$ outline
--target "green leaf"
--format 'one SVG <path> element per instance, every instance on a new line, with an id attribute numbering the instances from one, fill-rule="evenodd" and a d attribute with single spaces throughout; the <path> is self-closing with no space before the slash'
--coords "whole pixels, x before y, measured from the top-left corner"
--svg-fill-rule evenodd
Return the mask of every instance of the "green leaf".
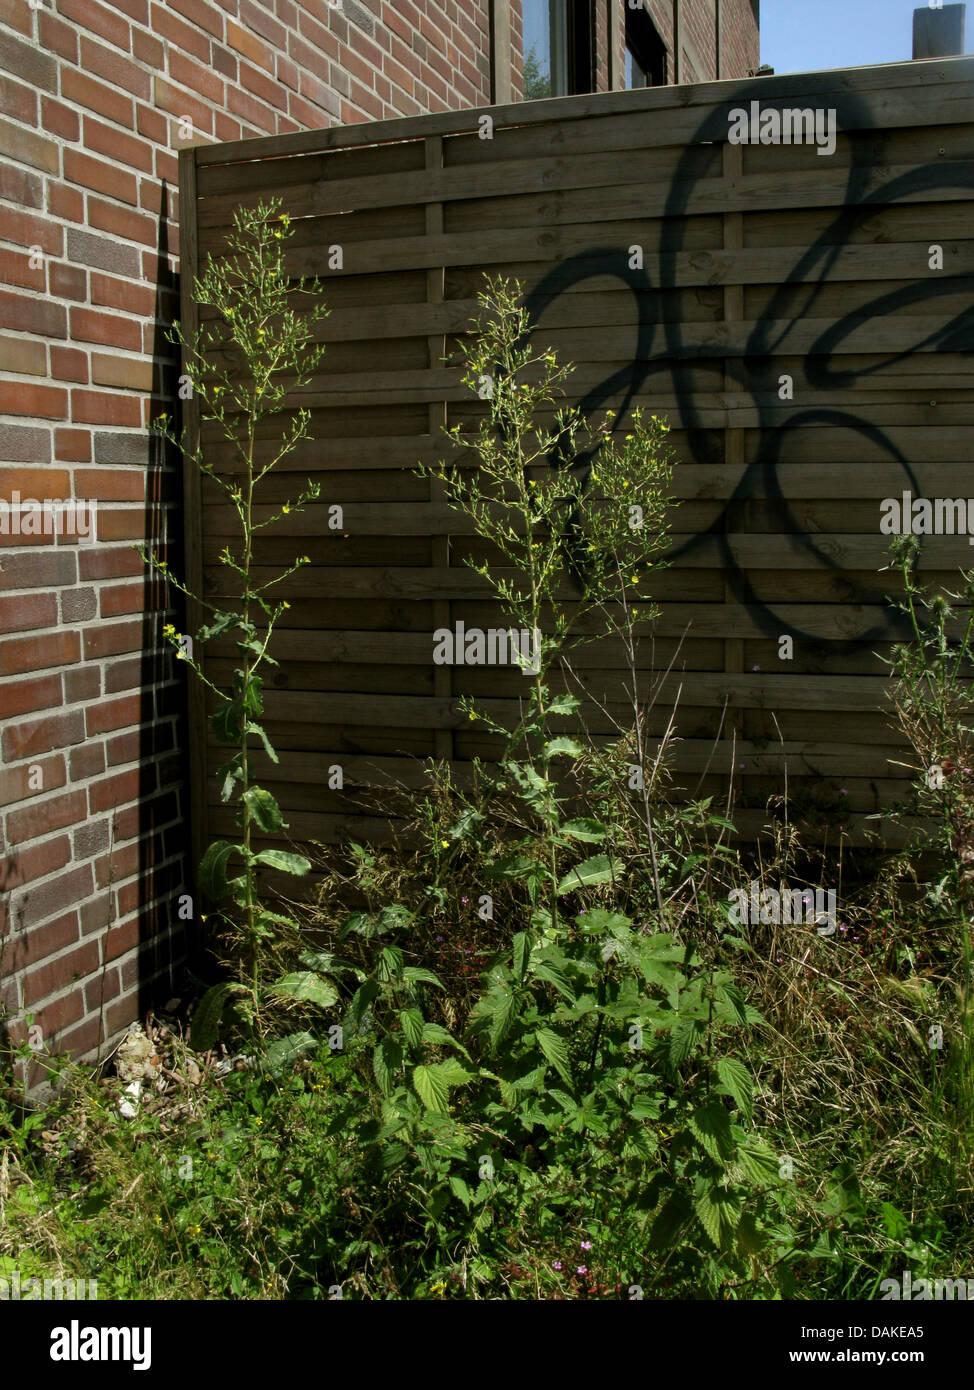
<path id="1" fill-rule="evenodd" d="M 448 1106 L 448 1085 L 438 1067 L 420 1065 L 413 1070 L 413 1083 L 417 1094 L 427 1110 L 438 1113 L 446 1113 Z"/>
<path id="2" fill-rule="evenodd" d="M 454 1194 L 461 1202 L 465 1209 L 469 1210 L 472 1200 L 472 1195 L 466 1182 L 462 1178 L 455 1174 L 451 1174 L 449 1179 L 450 1187 Z"/>
<path id="3" fill-rule="evenodd" d="M 567 976 L 559 965 L 550 960 L 540 959 L 534 964 L 533 971 L 534 977 L 545 981 L 553 985 L 556 990 L 566 999 L 568 1003 L 574 1005 L 576 1001 L 575 992 Z"/>
<path id="4" fill-rule="evenodd" d="M 735 1146 L 731 1132 L 730 1117 L 728 1112 L 719 1101 L 712 1101 L 695 1109 L 689 1120 L 689 1128 L 708 1155 L 716 1161 L 725 1162 L 733 1155 Z"/>
<path id="5" fill-rule="evenodd" d="M 427 1022 L 422 1025 L 422 1042 L 438 1045 L 451 1045 L 459 1050 L 465 1056 L 469 1055 L 466 1051 L 446 1029 L 435 1023 Z"/>
<path id="6" fill-rule="evenodd" d="M 319 1042 L 311 1033 L 304 1031 L 275 1040 L 267 1048 L 264 1055 L 265 1068 L 273 1072 L 278 1072 L 293 1064 L 299 1057 L 317 1048 Z"/>
<path id="7" fill-rule="evenodd" d="M 747 1179 L 752 1183 L 760 1185 L 777 1184 L 780 1180 L 780 1167 L 778 1157 L 757 1134 L 750 1133 L 737 1145 L 736 1161 Z"/>
<path id="8" fill-rule="evenodd" d="M 523 981 L 527 972 L 527 967 L 531 949 L 531 940 L 527 933 L 517 933 L 513 939 L 513 967 L 515 976 L 519 981 Z"/>
<path id="9" fill-rule="evenodd" d="M 568 716 L 574 714 L 580 707 L 580 700 L 575 696 L 568 694 L 559 694 L 547 706 L 547 714 L 558 716 Z"/>
<path id="10" fill-rule="evenodd" d="M 417 1009 L 408 1009 L 400 1012 L 399 1016 L 404 1034 L 409 1045 L 414 1048 L 421 1046 L 423 1039 L 423 1031 L 424 1023 L 422 1013 Z"/>
<path id="11" fill-rule="evenodd" d="M 247 734 L 255 734 L 259 737 L 268 756 L 275 764 L 279 763 L 279 758 L 262 726 L 252 721 L 248 721 L 246 728 Z"/>
<path id="12" fill-rule="evenodd" d="M 693 1206 L 701 1225 L 706 1233 L 717 1247 L 723 1250 L 732 1240 L 741 1216 L 741 1201 L 739 1197 L 715 1185 L 699 1196 Z"/>
<path id="13" fill-rule="evenodd" d="M 270 834 L 278 832 L 284 825 L 282 813 L 274 797 L 266 790 L 257 786 L 251 786 L 244 793 L 241 799 L 246 806 L 250 816 L 262 832 Z"/>
<path id="14" fill-rule="evenodd" d="M 256 856 L 256 861 L 269 867 L 297 876 L 302 876 L 308 873 L 312 867 L 309 860 L 303 856 L 274 849 L 269 849 L 263 851 Z"/>
<path id="15" fill-rule="evenodd" d="M 314 971 L 304 971 L 289 974 L 278 980 L 273 987 L 274 993 L 302 1002 L 307 1001 L 326 1009 L 332 1007 L 338 1000 L 338 992 L 332 984 Z"/>
<path id="16" fill-rule="evenodd" d="M 546 1028 L 539 1028 L 536 1033 L 539 1048 L 567 1085 L 572 1085 L 569 1055 L 563 1038 L 550 1029 Z"/>
<path id="17" fill-rule="evenodd" d="M 403 1059 L 403 1050 L 395 1040 L 387 1037 L 373 1050 L 373 1071 L 380 1089 L 385 1096 L 391 1095 L 395 1085 L 395 1078 L 402 1065 Z"/>
<path id="18" fill-rule="evenodd" d="M 210 1050 L 216 1044 L 223 1012 L 234 987 L 231 983 L 223 982 L 208 989 L 196 1006 L 192 1018 L 190 1033 L 190 1044 L 194 1051 L 203 1052 Z"/>
<path id="19" fill-rule="evenodd" d="M 753 1080 L 746 1066 L 735 1057 L 719 1058 L 716 1064 L 717 1074 L 725 1090 L 736 1103 L 745 1121 L 750 1124 L 753 1114 Z"/>
<path id="20" fill-rule="evenodd" d="M 563 824 L 560 828 L 560 833 L 578 841 L 595 843 L 605 839 L 606 829 L 600 822 L 590 818 L 580 818 Z"/>
<path id="21" fill-rule="evenodd" d="M 403 979 L 412 983 L 427 983 L 443 990 L 443 984 L 435 974 L 423 967 L 405 966 L 402 973 Z"/>
<path id="22" fill-rule="evenodd" d="M 578 757 L 582 755 L 583 749 L 575 740 L 566 736 L 553 738 L 545 744 L 542 754 L 543 758 L 547 761 L 556 756 L 561 755 L 573 757 Z"/>
<path id="23" fill-rule="evenodd" d="M 226 869 L 229 859 L 236 849 L 234 845 L 225 841 L 219 841 L 209 846 L 200 863 L 198 873 L 198 881 L 201 889 L 212 901 L 217 902 L 227 895 L 228 888 L 226 874 Z"/>
<path id="24" fill-rule="evenodd" d="M 654 1220 L 649 1239 L 650 1246 L 655 1250 L 664 1250 L 672 1246 L 677 1237 L 692 1214 L 692 1209 L 688 1196 L 681 1188 L 670 1194 Z"/>
<path id="25" fill-rule="evenodd" d="M 454 1058 L 447 1058 L 430 1070 L 436 1070 L 448 1088 L 467 1084 L 475 1078 L 475 1073 L 469 1071 L 465 1068 Z"/>
<path id="26" fill-rule="evenodd" d="M 610 860 L 606 855 L 600 855 L 585 860 L 566 875 L 558 886 L 557 893 L 561 895 L 589 886 L 609 881 L 620 872 L 623 866 L 619 860 Z"/>
<path id="27" fill-rule="evenodd" d="M 688 1060 L 699 1044 L 705 1030 L 705 1025 L 702 1020 L 692 1019 L 683 1019 L 671 1032 L 669 1048 L 669 1059 L 672 1066 L 678 1067 Z"/>
<path id="28" fill-rule="evenodd" d="M 353 997 L 349 1009 L 349 1017 L 355 1030 L 358 1030 L 369 1007 L 378 995 L 380 991 L 378 983 L 371 978 L 364 981 Z"/>

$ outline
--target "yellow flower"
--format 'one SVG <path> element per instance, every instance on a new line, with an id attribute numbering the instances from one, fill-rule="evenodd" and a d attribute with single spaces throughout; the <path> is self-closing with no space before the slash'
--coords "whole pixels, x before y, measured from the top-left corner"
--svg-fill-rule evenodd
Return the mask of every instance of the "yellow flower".
<path id="1" fill-rule="evenodd" d="M 449 841 L 445 840 L 441 840 L 441 848 L 449 848 Z"/>
<path id="2" fill-rule="evenodd" d="M 634 585 L 639 583 L 639 579 L 638 575 L 631 575 L 631 581 Z"/>
<path id="3" fill-rule="evenodd" d="M 162 1220 L 161 1216 L 157 1214 L 154 1218 L 155 1224 L 161 1224 Z"/>
<path id="4" fill-rule="evenodd" d="M 187 1231 L 190 1236 L 195 1236 L 199 1234 L 201 1229 L 199 1225 L 194 1224 L 187 1227 Z"/>
<path id="5" fill-rule="evenodd" d="M 175 635 L 175 627 L 171 624 L 165 624 L 163 630 L 164 636 L 170 637 Z"/>
<path id="6" fill-rule="evenodd" d="M 259 1126 L 263 1126 L 263 1119 L 259 1116 L 255 1116 L 254 1121 L 255 1125 Z"/>
<path id="7" fill-rule="evenodd" d="M 290 513 L 290 508 L 289 504 L 283 504 L 282 511 L 285 515 Z"/>
<path id="8" fill-rule="evenodd" d="M 288 601 L 284 601 L 282 605 L 282 606 L 285 610 L 289 609 L 291 605 Z"/>

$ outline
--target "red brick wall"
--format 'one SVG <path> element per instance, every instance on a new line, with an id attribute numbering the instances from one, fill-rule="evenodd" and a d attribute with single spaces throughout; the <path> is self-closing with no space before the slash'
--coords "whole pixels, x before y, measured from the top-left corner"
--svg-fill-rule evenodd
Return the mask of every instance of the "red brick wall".
<path id="1" fill-rule="evenodd" d="M 177 150 L 185 145 L 489 103 L 489 0 L 174 0 L 0 0 L 0 497 L 83 498 L 98 503 L 98 545 L 80 545 L 75 537 L 0 535 L 0 995 L 17 1038 L 31 1012 L 47 1046 L 89 1055 L 136 1018 L 150 997 L 172 991 L 188 925 L 179 916 L 185 885 L 186 805 L 181 751 L 182 682 L 160 649 L 161 603 L 131 545 L 179 536 L 177 472 L 146 434 L 146 421 L 175 395 L 174 362 L 162 332 L 176 313 Z M 749 0 L 724 0 L 725 76 L 741 76 L 758 62 Z M 715 0 L 683 0 L 685 38 L 697 53 L 693 76 L 714 77 L 707 32 Z M 596 0 L 598 89 L 608 87 L 609 6 Z M 513 91 L 521 91 L 521 0 L 509 0 Z M 665 39 L 671 32 L 672 0 L 648 0 Z M 613 41 L 622 62 L 622 11 Z"/>
<path id="2" fill-rule="evenodd" d="M 25 0 L 0 0 L 0 498 L 86 498 L 98 502 L 98 545 L 79 545 L 74 537 L 0 535 L 0 850 L 0 1003 L 7 1003 L 12 1037 L 22 1037 L 25 1011 L 33 1014 L 46 1045 L 89 1054 L 134 1019 L 151 995 L 171 995 L 186 925 L 179 917 L 187 811 L 179 750 L 182 685 L 160 650 L 158 595 L 149 592 L 133 542 L 179 533 L 175 472 L 149 443 L 145 422 L 173 392 L 171 353 L 160 334 L 175 314 L 177 148 L 191 144 L 489 103 L 488 0 L 311 0 L 51 0 L 35 9 Z"/>

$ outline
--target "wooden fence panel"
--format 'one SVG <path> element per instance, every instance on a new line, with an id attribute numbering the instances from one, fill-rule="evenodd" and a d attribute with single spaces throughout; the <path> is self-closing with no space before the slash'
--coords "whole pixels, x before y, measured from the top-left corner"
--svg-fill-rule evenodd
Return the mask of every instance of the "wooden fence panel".
<path id="1" fill-rule="evenodd" d="M 677 458 L 671 563 L 650 585 L 663 610 L 640 683 L 655 696 L 648 727 L 658 736 L 679 704 L 675 783 L 687 795 L 720 794 L 733 776 L 742 832 L 759 829 L 763 800 L 783 780 L 843 815 L 852 837 L 861 837 L 866 817 L 903 794 L 909 754 L 881 711 L 886 689 L 883 662 L 903 630 L 888 596 L 888 539 L 878 528 L 883 497 L 966 497 L 972 486 L 974 302 L 974 59 L 954 59 L 553 100 L 203 147 L 181 155 L 183 323 L 197 321 L 189 286 L 208 252 L 219 252 L 237 206 L 279 194 L 293 221 L 289 273 L 321 276 L 331 314 L 318 329 L 328 351 L 316 379 L 292 399 L 312 411 L 313 434 L 265 485 L 266 514 L 310 477 L 321 484 L 321 500 L 256 545 L 261 574 L 306 551 L 313 561 L 290 581 L 277 651 L 282 664 L 266 694 L 267 724 L 282 761 L 261 766 L 297 841 L 387 837 L 380 786 L 423 784 L 419 758 L 450 758 L 461 781 L 498 746 L 458 711 L 459 696 L 473 693 L 497 719 L 514 719 L 524 678 L 511 668 L 441 667 L 432 662 L 434 628 L 498 625 L 488 586 L 463 561 L 490 555 L 414 466 L 450 451 L 442 426 L 475 427 L 478 409 L 454 364 L 487 272 L 522 279 L 539 340 L 576 364 L 570 395 L 586 414 L 646 408 L 669 417 Z M 830 156 L 807 144 L 730 144 L 730 110 L 751 105 L 834 109 L 838 134 Z M 234 519 L 214 487 L 186 479 L 189 581 L 210 598 L 221 591 L 220 548 L 234 536 Z M 602 640 L 578 659 L 592 736 L 604 742 L 626 718 L 622 648 Z M 194 699 L 194 847 L 233 825 L 213 776 L 223 755 L 202 728 L 205 701 Z M 922 573 L 946 583 L 972 556 L 968 534 L 925 537 Z M 201 439 L 216 470 L 229 476 L 239 464 L 211 426 Z M 222 683 L 232 670 L 232 647 L 218 642 L 205 654 L 208 675 Z M 342 530 L 329 531 L 327 507 L 342 505 Z M 794 658 L 780 660 L 780 637 L 793 638 Z M 258 459 L 271 457 L 271 434 L 258 440 Z M 642 247 L 643 269 L 630 269 L 632 247 Z M 342 247 L 343 269 L 331 269 L 333 246 Z M 201 427 L 189 402 L 190 435 Z M 337 765 L 345 785 L 328 788 Z"/>

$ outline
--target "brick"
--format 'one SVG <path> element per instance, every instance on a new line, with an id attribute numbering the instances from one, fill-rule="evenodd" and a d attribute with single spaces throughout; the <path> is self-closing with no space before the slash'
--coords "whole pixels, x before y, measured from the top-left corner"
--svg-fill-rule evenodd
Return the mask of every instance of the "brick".
<path id="1" fill-rule="evenodd" d="M 222 79 L 207 66 L 202 66 L 191 58 L 170 49 L 169 56 L 169 72 L 174 82 L 195 92 L 218 106 L 222 106 L 224 99 L 225 85 Z"/>
<path id="2" fill-rule="evenodd" d="M 143 245 L 154 246 L 157 240 L 157 231 L 154 219 L 146 214 L 119 207 L 96 197 L 92 194 L 88 198 L 88 224 L 93 228 L 110 233 L 114 236 L 130 241 L 138 241 Z"/>
<path id="3" fill-rule="evenodd" d="M 58 419 L 65 418 L 67 407 L 67 392 L 60 388 L 17 382 L 0 382 L 0 413 Z"/>
<path id="4" fill-rule="evenodd" d="M 36 927 L 22 935 L 8 939 L 4 952 L 4 964 L 9 971 L 20 973 L 28 966 L 66 949 L 80 940 L 80 927 L 77 910 L 72 910 L 44 925 Z M 66 853 L 70 858 L 70 842 L 65 835 L 50 844 L 55 853 L 50 856 L 53 867 L 44 870 L 45 874 L 54 872 L 68 861 L 62 857 Z"/>
<path id="5" fill-rule="evenodd" d="M 66 18 L 73 21 L 79 26 L 89 30 L 116 47 L 126 51 L 130 49 L 131 39 L 131 27 L 128 21 L 95 0 L 58 0 L 59 12 Z"/>
<path id="6" fill-rule="evenodd" d="M 68 185 L 49 181 L 48 186 L 48 209 L 54 216 L 77 223 L 84 222 L 84 198 L 80 189 Z"/>
<path id="7" fill-rule="evenodd" d="M 26 0 L 0 0 L 0 22 L 16 30 L 30 39 L 33 30 L 32 19 L 32 10 Z"/>
<path id="8" fill-rule="evenodd" d="M 86 147 L 106 157 L 114 163 L 151 173 L 153 163 L 151 145 L 143 139 L 127 134 L 90 117 L 84 116 L 84 138 Z M 126 201 L 138 202 L 137 197 Z"/>
<path id="9" fill-rule="evenodd" d="M 77 349 L 62 348 L 51 346 L 51 375 L 55 380 L 86 384 L 89 379 L 87 354 Z"/>
<path id="10" fill-rule="evenodd" d="M 95 433 L 95 459 L 100 464 L 127 464 L 145 467 L 150 462 L 152 446 L 156 443 L 145 431 L 135 434 L 105 431 L 100 431 Z"/>
<path id="11" fill-rule="evenodd" d="M 143 657 L 137 656 L 116 661 L 105 668 L 105 694 L 115 694 L 141 688 L 143 677 Z M 138 746 L 141 742 L 142 734 L 136 731 L 130 736 L 136 740 L 136 751 L 131 758 L 118 756 L 119 746 L 129 735 L 110 740 L 108 744 L 108 759 L 110 763 L 133 760 L 138 754 Z"/>
<path id="12" fill-rule="evenodd" d="M 78 114 L 69 107 L 51 97 L 45 96 L 42 100 L 41 108 L 42 114 L 42 125 L 45 131 L 71 142 L 79 139 L 80 125 Z"/>
<path id="13" fill-rule="evenodd" d="M 110 853 L 97 860 L 94 865 L 96 884 L 100 889 L 114 882 L 129 878 L 140 872 L 142 847 L 136 842 L 121 847 L 115 846 Z M 135 924 L 137 932 L 135 945 L 138 941 L 138 922 L 136 918 Z M 131 949 L 130 945 L 122 949 Z"/>
<path id="14" fill-rule="evenodd" d="M 86 710 L 86 725 L 89 738 L 138 723 L 142 715 L 142 697 L 140 693 L 109 701 L 103 700 Z"/>
<path id="15" fill-rule="evenodd" d="M 37 124 L 37 94 L 28 87 L 14 81 L 6 73 L 0 88 L 0 110 L 3 114 L 33 126 Z"/>
<path id="16" fill-rule="evenodd" d="M 57 65 L 52 57 L 33 46 L 10 35 L 0 33 L 0 70 L 12 73 L 30 86 L 52 93 L 56 91 L 57 75 Z"/>
<path id="17" fill-rule="evenodd" d="M 62 427 L 55 430 L 55 456 L 59 461 L 72 462 L 89 462 L 91 458 L 91 435 L 87 430 Z"/>
<path id="18" fill-rule="evenodd" d="M 102 1036 L 102 1021 L 100 1017 L 86 1018 L 76 1026 L 62 1031 L 58 1038 L 58 1049 L 76 1059 L 86 1059 L 97 1053 L 102 1042 L 107 1042 L 107 1038 Z M 96 990 L 97 986 L 86 987 L 86 998 L 88 987 Z M 107 994 L 107 998 L 113 997 Z"/>
<path id="19" fill-rule="evenodd" d="M 175 48 L 183 53 L 193 54 L 207 64 L 210 58 L 210 38 L 201 33 L 171 11 L 170 7 L 152 3 L 152 31 L 170 41 L 170 62 Z"/>
<path id="20" fill-rule="evenodd" d="M 8 841 L 13 846 L 63 829 L 87 818 L 87 797 L 85 791 L 79 790 L 38 801 L 20 810 L 9 813 L 6 819 L 6 829 Z"/>
<path id="21" fill-rule="evenodd" d="M 172 185 L 177 184 L 179 177 L 178 162 L 176 156 L 157 148 L 155 160 L 155 173 L 158 178 Z M 191 144 L 202 143 L 200 138 L 201 132 L 194 128 L 194 135 L 192 141 L 186 142 L 184 147 L 188 148 Z M 171 272 L 167 266 L 167 273 L 173 273 L 175 268 Z"/>
<path id="22" fill-rule="evenodd" d="M 76 69 L 66 68 L 62 71 L 61 92 L 63 97 L 110 120 L 131 128 L 133 124 L 134 104 L 131 96 L 115 87 L 97 80 Z"/>
<path id="23" fill-rule="evenodd" d="M 70 757 L 70 772 L 72 781 L 86 781 L 103 773 L 106 767 L 105 750 L 104 745 L 100 743 L 88 743 L 72 750 Z"/>
<path id="24" fill-rule="evenodd" d="M 28 680 L 10 683 L 3 687 L 4 709 L 5 717 L 10 717 L 60 705 L 62 701 L 62 690 L 61 677 L 56 674 Z"/>
<path id="25" fill-rule="evenodd" d="M 70 489 L 70 475 L 66 469 L 15 467 L 0 468 L 0 496 L 8 497 L 13 489 L 19 490 L 23 498 L 52 499 L 68 496 Z"/>
<path id="26" fill-rule="evenodd" d="M 128 546 L 113 548 L 100 545 L 95 549 L 87 547 L 79 551 L 79 567 L 82 579 L 117 578 L 136 575 L 142 572 L 144 567 L 138 554 Z"/>
<path id="27" fill-rule="evenodd" d="M 141 611 L 145 608 L 146 596 L 144 584 L 131 584 L 120 586 L 110 586 L 102 589 L 100 596 L 100 609 L 102 618 L 107 619 Z"/>
<path id="28" fill-rule="evenodd" d="M 76 185 L 118 198 L 133 205 L 137 205 L 137 183 L 134 174 L 120 170 L 109 164 L 76 150 L 65 149 L 64 154 L 64 177 Z"/>
<path id="29" fill-rule="evenodd" d="M 107 820 L 93 821 L 89 820 L 85 825 L 73 831 L 72 838 L 72 845 L 75 857 L 79 859 L 85 859 L 101 853 L 108 848 L 110 841 L 109 823 Z"/>
<path id="30" fill-rule="evenodd" d="M 135 390 L 152 391 L 154 382 L 154 366 L 151 360 L 144 358 L 137 359 L 93 353 L 91 367 L 93 384 Z"/>
<path id="31" fill-rule="evenodd" d="M 113 0 L 113 3 L 133 20 L 145 27 L 149 27 L 149 11 L 148 0 Z"/>
<path id="32" fill-rule="evenodd" d="M 155 143 L 169 145 L 169 126 L 165 118 L 152 108 L 139 104 L 137 110 L 136 123 L 139 133 Z"/>
<path id="33" fill-rule="evenodd" d="M 78 38 L 76 29 L 54 14 L 46 6 L 39 9 L 39 29 L 41 46 L 51 50 L 72 64 L 76 64 L 78 60 Z"/>
<path id="34" fill-rule="evenodd" d="M 0 631 L 8 633 L 34 630 L 55 625 L 58 621 L 56 596 L 52 593 L 9 596 L 0 598 Z"/>
<path id="35" fill-rule="evenodd" d="M 139 324 L 131 318 L 101 312 L 85 308 L 77 307 L 71 310 L 71 334 L 73 339 L 136 351 L 141 348 L 141 330 Z"/>
<path id="36" fill-rule="evenodd" d="M 84 635 L 85 659 L 89 661 L 123 653 L 140 652 L 142 648 L 142 624 L 139 620 L 107 625 L 99 625 L 88 629 Z"/>
<path id="37" fill-rule="evenodd" d="M 0 806 L 7 807 L 29 799 L 41 792 L 47 792 L 63 786 L 66 780 L 66 768 L 63 756 L 59 754 L 0 771 Z"/>
<path id="38" fill-rule="evenodd" d="M 275 115 L 251 97 L 235 88 L 229 88 L 227 95 L 227 100 L 230 111 L 246 120 L 266 133 L 273 133 L 275 126 Z"/>
<path id="39" fill-rule="evenodd" d="M 242 138 L 243 131 L 239 122 L 231 119 L 222 112 L 216 112 L 215 117 L 215 133 L 218 140 L 223 142 L 236 140 Z"/>
<path id="40" fill-rule="evenodd" d="M 238 60 L 229 50 L 214 42 L 212 46 L 212 52 L 211 61 L 213 68 L 224 76 L 235 82 L 237 80 Z M 32 92 L 27 94 L 33 96 Z"/>
<path id="41" fill-rule="evenodd" d="M 286 110 L 288 93 L 277 83 L 246 63 L 240 63 L 240 80 L 244 88 L 249 91 L 269 105 Z"/>
<path id="42" fill-rule="evenodd" d="M 71 420 L 76 423 L 105 424 L 136 426 L 142 423 L 142 415 L 139 399 L 78 388 L 71 391 Z M 99 536 L 101 539 L 101 518 L 99 518 Z"/>
<path id="43" fill-rule="evenodd" d="M 0 743 L 5 761 L 12 762 L 68 747 L 81 742 L 84 737 L 84 721 L 81 711 L 72 711 L 64 714 L 55 715 L 13 726 L 8 721 L 0 733 Z"/>
<path id="44" fill-rule="evenodd" d="M 44 205 L 42 180 L 36 175 L 5 162 L 0 162 L 0 198 L 26 208 L 42 209 Z"/>
<path id="45" fill-rule="evenodd" d="M 73 262 L 137 280 L 140 273 L 139 251 L 134 247 L 122 246 L 108 238 L 96 236 L 78 229 L 68 229 L 68 256 Z"/>
<path id="46" fill-rule="evenodd" d="M 81 587 L 62 591 L 61 596 L 61 612 L 62 620 L 65 624 L 82 622 L 92 619 L 97 611 L 97 601 L 94 589 Z"/>
<path id="47" fill-rule="evenodd" d="M 201 132 L 212 133 L 212 112 L 196 99 L 160 77 L 156 75 L 153 79 L 154 102 L 157 107 L 176 117 L 189 116 L 195 129 Z"/>
<path id="48" fill-rule="evenodd" d="M 274 54 L 268 44 L 238 25 L 228 20 L 226 37 L 229 47 L 253 63 L 273 74 L 274 68 Z"/>
<path id="49" fill-rule="evenodd" d="M 67 314 L 63 306 L 42 300 L 0 291 L 0 322 L 5 328 L 63 339 L 67 336 Z"/>
<path id="50" fill-rule="evenodd" d="M 122 987 L 120 974 L 117 968 L 111 968 L 100 972 L 98 977 L 86 985 L 84 994 L 86 1008 L 90 1011 L 100 1013 L 104 1005 L 119 996 Z M 73 1041 L 75 1033 L 81 1029 L 65 1034 L 61 1041 L 61 1047 L 72 1049 L 72 1055 L 78 1055 L 78 1050 Z M 87 1043 L 86 1051 L 96 1045 L 98 1040 L 96 1035 L 94 1043 Z"/>
<path id="51" fill-rule="evenodd" d="M 28 1007 L 62 988 L 74 978 L 82 978 L 96 971 L 100 963 L 98 946 L 95 941 L 83 943 L 76 949 L 43 964 L 26 974 L 24 985 L 24 1006 Z"/>
<path id="52" fill-rule="evenodd" d="M 80 989 L 70 993 L 38 1010 L 34 1010 L 35 1023 L 41 1027 L 43 1037 L 49 1051 L 54 1050 L 58 1035 L 69 1025 L 78 1022 L 82 1013 L 82 1001 Z"/>
<path id="53" fill-rule="evenodd" d="M 43 251 L 50 256 L 60 256 L 63 250 L 64 236 L 60 226 L 45 218 L 11 208 L 4 208 L 3 239 L 25 246 L 40 245 Z"/>
<path id="54" fill-rule="evenodd" d="M 136 63 L 96 41 L 83 36 L 81 40 L 81 66 L 83 70 L 102 78 L 111 85 L 122 89 L 143 100 L 147 100 L 151 92 L 151 77 Z M 80 0 L 86 5 L 88 0 Z M 160 43 L 159 48 L 161 55 L 162 47 Z"/>
<path id="55" fill-rule="evenodd" d="M 286 43 L 286 32 L 284 26 L 268 13 L 267 7 L 252 3 L 252 0 L 240 0 L 239 16 L 242 23 L 250 30 L 262 35 L 276 52 L 282 50 Z"/>
<path id="56" fill-rule="evenodd" d="M 8 565 L 6 570 L 0 570 L 0 591 L 22 590 L 44 586 L 55 586 L 74 582 L 78 570 L 75 548 L 60 547 L 52 550 L 34 550 L 18 554 L 16 566 Z"/>
<path id="57" fill-rule="evenodd" d="M 216 7 L 205 0 L 168 0 L 169 7 L 177 12 L 192 23 L 203 29 L 218 39 L 222 39 L 224 34 L 224 17 Z"/>
<path id="58" fill-rule="evenodd" d="M 53 296 L 82 302 L 86 300 L 88 291 L 87 283 L 88 279 L 87 272 L 82 268 L 58 261 L 48 261 L 48 283 L 49 293 Z"/>
<path id="59" fill-rule="evenodd" d="M 163 44 L 157 38 L 136 29 L 133 33 L 133 56 L 141 63 L 150 69 L 163 70 L 165 53 Z"/>
<path id="60" fill-rule="evenodd" d="M 0 153 L 47 174 L 57 174 L 62 166 L 56 140 L 50 140 L 34 131 L 28 131 L 10 121 L 0 121 Z M 44 101 L 50 101 L 50 97 L 44 97 Z"/>
<path id="61" fill-rule="evenodd" d="M 0 642 L 0 675 L 17 674 L 70 663 L 80 660 L 80 639 L 77 633 L 64 631 L 49 635 L 18 638 Z"/>
<path id="62" fill-rule="evenodd" d="M 123 807 L 128 803 L 137 801 L 140 795 L 142 772 L 138 769 L 122 773 L 115 773 L 91 785 L 89 789 L 89 805 L 92 813 L 108 811 Z"/>
<path id="63" fill-rule="evenodd" d="M 99 540 L 106 541 L 117 540 L 142 541 L 146 535 L 149 522 L 144 508 L 132 508 L 123 510 L 115 508 L 109 509 L 102 508 L 99 512 L 98 528 Z"/>
<path id="64" fill-rule="evenodd" d="M 142 317 L 149 317 L 154 313 L 155 303 L 155 292 L 149 287 L 132 283 L 126 280 L 91 271 L 91 304 L 114 308 Z"/>
<path id="65" fill-rule="evenodd" d="M 0 278 L 5 284 L 42 291 L 46 288 L 46 271 L 43 263 L 31 266 L 31 262 L 34 258 L 23 253 L 7 250 L 0 250 Z"/>
<path id="66" fill-rule="evenodd" d="M 38 340 L 19 338 L 0 333 L 0 371 L 30 375 L 43 376 L 47 375 L 47 349 L 44 343 Z"/>

